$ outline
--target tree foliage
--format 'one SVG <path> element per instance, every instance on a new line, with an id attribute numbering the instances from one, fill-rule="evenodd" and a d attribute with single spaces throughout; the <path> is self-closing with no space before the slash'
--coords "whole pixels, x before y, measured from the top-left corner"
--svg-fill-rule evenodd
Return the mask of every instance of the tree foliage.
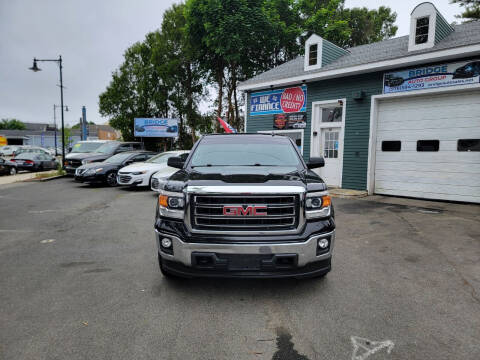
<path id="1" fill-rule="evenodd" d="M 480 0 L 451 0 L 451 3 L 457 3 L 461 6 L 465 8 L 465 10 L 459 15 L 456 16 L 467 21 L 480 20 Z"/>
<path id="2" fill-rule="evenodd" d="M 25 130 L 26 128 L 25 124 L 19 120 L 18 119 L 10 118 L 5 118 L 0 121 L 0 130 Z"/>
<path id="3" fill-rule="evenodd" d="M 100 114 L 109 118 L 112 127 L 121 130 L 124 140 L 133 139 L 133 122 L 135 117 L 176 117 L 180 120 L 178 147 L 186 148 L 194 142 L 198 132 L 212 131 L 216 124 L 216 116 L 225 117 L 237 130 L 242 130 L 243 120 L 240 109 L 244 101 L 236 91 L 239 82 L 293 59 L 302 54 L 304 41 L 310 34 L 315 33 L 344 48 L 380 41 L 395 35 L 397 28 L 394 24 L 397 15 L 389 8 L 382 6 L 375 10 L 364 8 L 345 8 L 345 0 L 186 0 L 185 4 L 175 4 L 165 12 L 159 30 L 148 34 L 144 40 L 133 45 L 125 51 L 123 64 L 112 74 L 112 80 L 107 88 L 100 96 Z M 199 104 L 213 86 L 216 91 L 215 112 L 201 115 Z"/>

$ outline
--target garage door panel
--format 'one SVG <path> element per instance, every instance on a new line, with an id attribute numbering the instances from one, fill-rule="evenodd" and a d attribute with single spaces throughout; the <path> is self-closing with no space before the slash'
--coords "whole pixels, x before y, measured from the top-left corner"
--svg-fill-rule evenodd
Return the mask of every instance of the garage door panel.
<path id="1" fill-rule="evenodd" d="M 463 156 L 458 156 L 460 152 L 445 151 L 441 151 L 433 153 L 410 151 L 412 152 L 398 152 L 387 154 L 383 152 L 377 154 L 377 164 L 381 164 L 383 162 L 397 162 L 399 166 L 403 166 L 402 162 L 413 162 L 425 164 L 432 163 L 441 163 L 447 166 L 451 164 L 460 163 L 466 163 L 475 164 L 480 162 L 480 153 L 478 152 L 467 153 L 467 152 L 460 153 Z M 401 167 L 397 170 L 402 171 Z"/>
<path id="2" fill-rule="evenodd" d="M 383 100 L 381 111 L 397 110 L 401 110 L 413 108 L 420 108 L 428 110 L 436 109 L 440 105 L 447 106 L 468 106 L 474 104 L 480 104 L 480 98 L 478 98 L 478 90 L 474 91 L 454 94 L 453 93 L 447 94 L 439 94 L 431 96 L 425 95 L 406 97 L 405 98 L 399 97 L 393 99 Z"/>
<path id="3" fill-rule="evenodd" d="M 426 119 L 414 120 L 410 120 L 403 118 L 403 121 L 397 121 L 383 122 L 378 126 L 377 131 L 380 132 L 387 130 L 407 130 L 430 129 L 447 129 L 452 128 L 452 117 L 446 118 Z M 480 126 L 480 116 L 476 117 L 456 117 L 455 120 L 454 125 L 459 128 L 474 128 Z M 480 107 L 478 112 L 480 115 Z"/>
<path id="4" fill-rule="evenodd" d="M 425 164 L 413 162 L 400 163 L 394 162 L 384 162 L 380 163 L 377 163 L 375 174 L 380 171 L 395 171 L 398 175 L 400 167 L 402 172 L 416 172 L 420 171 L 432 173 L 432 177 L 436 175 L 435 173 L 441 173 L 447 171 L 457 173 L 464 173 L 474 175 L 480 175 L 480 163 L 431 163 L 428 167 L 428 171 L 425 167 Z"/>
<path id="5" fill-rule="evenodd" d="M 400 193 L 395 189 L 385 189 L 379 188 L 377 193 L 387 195 L 402 196 L 406 196 L 419 198 L 430 199 L 436 199 L 452 201 L 456 201 L 476 203 L 480 203 L 480 196 L 468 195 L 453 194 L 445 193 L 440 194 L 434 192 L 412 191 Z"/>
<path id="6" fill-rule="evenodd" d="M 385 139 L 393 139 L 406 141 L 429 140 L 454 140 L 468 138 L 480 138 L 480 127 L 472 127 L 474 126 L 466 128 L 459 128 L 455 127 L 448 129 L 436 129 L 428 128 L 430 129 L 404 130 L 389 130 L 391 131 L 383 130 L 377 131 L 378 140 L 381 141 Z"/>
<path id="7" fill-rule="evenodd" d="M 480 90 L 453 94 L 409 96 L 379 101 L 375 150 L 375 193 L 459 201 L 480 202 L 480 152 L 466 152 L 457 150 L 458 139 L 480 139 Z M 417 151 L 417 140 L 439 140 L 439 151 Z M 401 151 L 382 151 L 382 141 L 401 141 Z"/>
<path id="8" fill-rule="evenodd" d="M 458 152 L 457 148 L 458 146 L 458 139 L 453 140 L 443 140 L 440 145 L 441 152 L 442 151 Z M 413 152 L 417 153 L 417 141 L 401 141 L 401 152 Z M 386 138 L 380 140 L 376 145 L 376 149 L 379 153 L 382 149 L 382 141 L 395 141 L 395 138 L 393 136 Z M 469 156 L 470 154 L 474 157 L 476 156 L 471 153 L 467 151 L 466 153 L 461 156 Z M 471 138 L 471 136 L 466 136 L 462 138 Z"/>
<path id="9" fill-rule="evenodd" d="M 422 183 L 415 183 L 411 182 L 407 183 L 400 181 L 395 182 L 379 182 L 378 185 L 379 189 L 383 188 L 388 189 L 390 188 L 407 196 L 409 191 L 421 192 L 436 193 L 441 194 L 466 195 L 464 196 L 470 195 L 480 197 L 480 186 L 475 187 L 456 184 L 454 185 L 445 185 Z"/>
<path id="10" fill-rule="evenodd" d="M 378 170 L 375 174 L 378 184 L 382 184 L 398 181 L 405 183 L 409 183 L 441 185 L 461 184 L 465 186 L 480 187 L 478 174 L 469 174 L 454 172 L 443 172 L 439 175 L 437 172 L 436 176 L 432 176 L 432 173 L 427 171 L 402 171 L 401 174 L 392 170 Z"/>

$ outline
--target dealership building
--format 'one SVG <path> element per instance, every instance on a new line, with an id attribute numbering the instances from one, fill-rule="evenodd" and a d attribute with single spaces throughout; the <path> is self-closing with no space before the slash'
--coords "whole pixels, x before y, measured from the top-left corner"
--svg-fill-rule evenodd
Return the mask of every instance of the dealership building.
<path id="1" fill-rule="evenodd" d="M 311 35 L 305 43 L 305 54 L 240 84 L 239 88 L 246 93 L 246 131 L 282 134 L 293 138 L 306 160 L 323 155 L 326 166 L 317 171 L 329 185 L 349 189 L 366 190 L 370 193 L 480 203 L 480 20 L 451 26 L 430 2 L 424 2 L 415 7 L 411 14 L 409 35 L 347 49 L 343 49 L 315 34 Z"/>

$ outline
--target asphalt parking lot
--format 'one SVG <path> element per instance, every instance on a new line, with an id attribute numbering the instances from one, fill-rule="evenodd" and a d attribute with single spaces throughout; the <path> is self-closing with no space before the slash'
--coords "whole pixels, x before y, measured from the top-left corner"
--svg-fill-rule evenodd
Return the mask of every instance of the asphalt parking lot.
<path id="1" fill-rule="evenodd" d="M 273 359 L 278 360 L 313 359 L 476 359 L 480 359 L 480 206 L 377 197 L 362 199 L 335 199 L 337 231 L 333 270 L 325 279 L 293 280 L 244 280 L 210 279 L 171 281 L 162 277 L 158 268 L 153 232 L 153 219 L 156 198 L 151 191 L 86 186 L 74 183 L 71 179 L 60 179 L 42 183 L 20 183 L 0 186 L 0 359 Z"/>

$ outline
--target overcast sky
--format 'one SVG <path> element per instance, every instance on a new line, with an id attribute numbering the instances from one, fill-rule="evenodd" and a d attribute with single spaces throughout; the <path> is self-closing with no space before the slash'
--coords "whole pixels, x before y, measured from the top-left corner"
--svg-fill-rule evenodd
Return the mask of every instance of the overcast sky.
<path id="1" fill-rule="evenodd" d="M 66 124 L 72 125 L 77 122 L 81 114 L 82 105 L 87 106 L 87 120 L 100 124 L 109 121 L 98 114 L 98 95 L 105 90 L 111 78 L 111 74 L 121 63 L 124 50 L 135 42 L 143 39 L 146 33 L 160 27 L 163 11 L 176 1 L 168 0 L 104 0 L 100 1 L 88 0 L 0 0 L 0 118 L 14 117 L 26 122 L 53 122 L 53 104 L 60 104 L 58 68 L 55 63 L 38 63 L 42 71 L 35 73 L 28 70 L 32 65 L 32 58 L 57 58 L 61 54 L 64 61 L 64 104 L 68 105 L 70 111 L 65 113 Z M 383 3 L 398 13 L 397 22 L 399 29 L 397 36 L 406 35 L 408 31 L 410 12 L 421 0 L 346 0 L 346 7 L 366 6 L 373 9 Z M 454 15 L 460 13 L 459 6 L 450 4 L 448 0 L 435 0 L 434 3 L 449 22 L 455 21 Z M 57 124 L 60 118 L 60 112 L 57 108 Z"/>

